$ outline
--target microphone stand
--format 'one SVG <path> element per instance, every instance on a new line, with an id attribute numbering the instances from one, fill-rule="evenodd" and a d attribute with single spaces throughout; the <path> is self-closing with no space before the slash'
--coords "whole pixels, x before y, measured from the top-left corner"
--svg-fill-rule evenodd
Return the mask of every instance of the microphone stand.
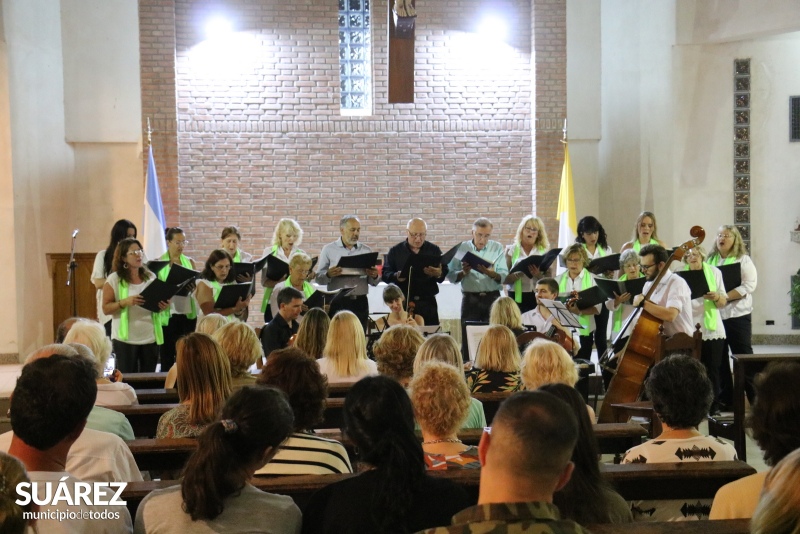
<path id="1" fill-rule="evenodd" d="M 75 256 L 75 251 L 76 239 L 78 232 L 77 228 L 72 235 L 71 250 L 70 259 L 67 267 L 68 275 L 66 285 L 71 288 L 70 294 L 71 304 L 70 308 L 72 317 L 77 317 L 77 312 L 76 285 L 74 282 L 75 271 L 77 267 L 77 264 L 74 258 Z"/>

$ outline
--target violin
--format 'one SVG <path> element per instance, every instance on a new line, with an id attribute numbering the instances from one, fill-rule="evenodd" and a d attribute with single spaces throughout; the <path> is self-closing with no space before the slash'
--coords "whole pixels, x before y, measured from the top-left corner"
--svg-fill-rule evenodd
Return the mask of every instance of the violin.
<path id="1" fill-rule="evenodd" d="M 416 303 L 412 301 L 407 304 L 407 309 L 408 317 L 412 319 L 415 319 L 415 309 Z"/>
<path id="2" fill-rule="evenodd" d="M 292 347 L 297 337 L 297 334 L 293 334 L 288 341 L 287 346 L 288 347 Z"/>

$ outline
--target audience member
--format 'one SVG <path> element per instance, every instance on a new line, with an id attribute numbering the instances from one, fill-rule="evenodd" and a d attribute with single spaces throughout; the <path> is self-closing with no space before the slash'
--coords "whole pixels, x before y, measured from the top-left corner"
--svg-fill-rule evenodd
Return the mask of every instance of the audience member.
<path id="1" fill-rule="evenodd" d="M 520 356 L 515 336 L 509 328 L 501 325 L 493 325 L 487 330 L 478 347 L 474 367 L 466 372 L 466 379 L 472 393 L 480 392 L 484 393 L 505 391 L 510 392 L 517 391 L 520 386 Z"/>
<path id="2" fill-rule="evenodd" d="M 457 432 L 467 415 L 470 405 L 470 393 L 462 376 L 452 366 L 443 362 L 433 361 L 425 364 L 414 377 L 409 387 L 414 413 L 422 431 L 426 468 L 430 470 L 446 470 L 452 468 L 481 468 L 476 447 L 466 445 L 457 437 Z"/>
<path id="3" fill-rule="evenodd" d="M 255 381 L 256 377 L 249 373 L 248 369 L 264 356 L 261 344 L 253 328 L 247 324 L 236 320 L 227 324 L 216 330 L 211 336 L 220 346 L 230 363 L 232 386 L 237 387 L 245 385 L 252 385 Z"/>
<path id="4" fill-rule="evenodd" d="M 717 438 L 704 436 L 698 430 L 699 424 L 705 419 L 713 399 L 712 387 L 702 363 L 687 355 L 677 354 L 661 361 L 654 366 L 646 383 L 646 391 L 653 404 L 654 411 L 663 425 L 663 432 L 655 438 L 627 451 L 621 463 L 669 463 L 736 460 L 736 453 L 733 446 Z M 655 521 L 707 519 L 711 508 L 711 501 L 678 499 L 666 501 L 635 501 L 631 507 L 636 521 Z"/>
<path id="5" fill-rule="evenodd" d="M 233 394 L 225 403 L 220 419 L 207 426 L 199 437 L 197 450 L 188 460 L 180 485 L 152 492 L 139 505 L 136 517 L 136 533 L 175 532 L 248 532 L 293 533 L 299 532 L 301 523 L 300 511 L 290 497 L 261 492 L 248 482 L 256 471 L 271 459 L 292 428 L 292 412 L 283 394 L 277 389 L 246 385 Z"/>
<path id="6" fill-rule="evenodd" d="M 460 348 L 451 335 L 438 333 L 428 336 L 418 350 L 414 360 L 413 369 L 415 376 L 425 363 L 431 361 L 440 361 L 453 366 L 464 380 L 464 367 Z M 465 429 L 486 427 L 486 420 L 482 402 L 470 396 L 470 406 L 467 416 L 463 422 L 461 428 Z"/>
<path id="7" fill-rule="evenodd" d="M 0 452 L 0 499 L 0 532 L 7 534 L 23 534 L 27 531 L 28 525 L 32 525 L 34 521 L 25 520 L 23 513 L 35 511 L 32 499 L 22 506 L 16 502 L 20 497 L 16 490 L 17 485 L 21 483 L 30 483 L 25 467 L 15 458 L 5 453 Z"/>
<path id="8" fill-rule="evenodd" d="M 413 365 L 417 351 L 424 341 L 423 337 L 414 327 L 406 325 L 396 325 L 385 331 L 373 347 L 377 368 L 380 374 L 388 376 L 398 381 L 403 387 L 407 387 L 413 373 Z"/>
<path id="9" fill-rule="evenodd" d="M 156 438 L 197 437 L 205 427 L 215 419 L 226 398 L 230 396 L 232 388 L 229 362 L 219 345 L 209 335 L 193 333 L 179 339 L 176 345 L 177 356 L 176 363 L 178 372 L 177 385 L 180 402 L 178 406 L 164 413 L 159 420 Z"/>
<path id="10" fill-rule="evenodd" d="M 755 387 L 756 393 L 747 424 L 752 430 L 752 436 L 764 453 L 764 460 L 767 465 L 774 466 L 795 449 L 800 448 L 800 369 L 800 362 L 777 362 L 769 364 L 764 372 L 757 376 Z M 730 483 L 719 489 L 714 499 L 710 519 L 731 519 L 752 517 L 757 505 L 768 471 L 763 471 Z"/>
<path id="11" fill-rule="evenodd" d="M 344 383 L 353 383 L 364 377 L 378 374 L 376 363 L 366 357 L 366 340 L 361 322 L 353 313 L 343 309 L 335 315 L 331 321 L 324 350 L 324 356 L 317 360 L 320 370 L 326 377 L 329 384 Z"/>
<path id="12" fill-rule="evenodd" d="M 302 322 L 300 323 L 293 347 L 300 349 L 314 359 L 318 359 L 323 357 L 324 349 L 330 324 L 330 318 L 324 310 L 320 308 L 312 308 L 305 314 Z"/>
<path id="13" fill-rule="evenodd" d="M 545 384 L 556 383 L 574 387 L 579 378 L 578 372 L 574 361 L 563 347 L 557 343 L 538 338 L 528 345 L 523 356 L 521 367 L 521 380 L 525 389 L 534 390 Z M 595 413 L 591 406 L 584 404 L 591 420 L 595 422 Z"/>
<path id="14" fill-rule="evenodd" d="M 136 392 L 129 384 L 122 382 L 122 375 L 117 369 L 109 377 L 103 376 L 111 353 L 112 345 L 110 340 L 106 335 L 105 328 L 98 322 L 86 319 L 81 319 L 74 324 L 65 337 L 64 342 L 82 344 L 90 349 L 95 359 L 94 364 L 98 376 L 97 381 L 98 390 L 96 406 L 129 406 L 138 403 Z"/>
<path id="15" fill-rule="evenodd" d="M 517 336 L 524 332 L 521 315 L 519 307 L 512 297 L 502 296 L 495 300 L 490 309 L 489 323 L 492 325 L 502 325 L 507 327 Z"/>
<path id="16" fill-rule="evenodd" d="M 225 316 L 217 313 L 211 313 L 206 315 L 198 321 L 195 332 L 211 335 L 217 330 L 229 322 Z"/>
<path id="17" fill-rule="evenodd" d="M 447 480 L 429 477 L 425 472 L 422 447 L 414 432 L 413 410 L 407 393 L 395 380 L 382 376 L 364 378 L 353 385 L 345 400 L 344 415 L 346 431 L 356 445 L 360 460 L 370 468 L 359 475 L 327 486 L 313 495 L 304 513 L 303 532 L 318 534 L 341 532 L 415 532 L 422 529 L 447 524 L 451 516 L 468 505 L 468 498 L 464 489 Z"/>
<path id="18" fill-rule="evenodd" d="M 578 425 L 570 408 L 561 400 L 548 393 L 537 391 L 523 391 L 513 395 L 502 403 L 494 419 L 491 431 L 483 434 L 479 447 L 479 453 L 482 466 L 478 504 L 456 514 L 452 519 L 452 525 L 424 531 L 429 534 L 476 532 L 532 532 L 551 533 L 562 532 L 579 533 L 588 532 L 570 520 L 561 520 L 558 508 L 553 503 L 553 495 L 569 482 L 574 466 L 570 459 L 578 437 Z"/>
<path id="19" fill-rule="evenodd" d="M 61 322 L 58 326 L 56 332 L 55 339 L 54 343 L 59 344 L 64 343 L 66 336 L 74 324 L 79 321 L 84 319 L 80 317 L 70 317 Z"/>
<path id="20" fill-rule="evenodd" d="M 288 346 L 292 337 L 297 334 L 299 326 L 297 320 L 302 311 L 304 293 L 292 287 L 285 287 L 279 290 L 277 297 L 278 312 L 269 323 L 265 325 L 261 331 L 260 338 L 262 344 L 264 355 L 268 357 L 271 352 Z"/>
<path id="21" fill-rule="evenodd" d="M 580 524 L 624 523 L 632 521 L 632 515 L 628 504 L 610 485 L 601 475 L 598 459 L 600 452 L 593 428 L 593 422 L 585 410 L 586 406 L 582 397 L 573 387 L 562 383 L 543 384 L 538 390 L 552 394 L 565 402 L 572 410 L 578 422 L 578 440 L 571 457 L 574 467 L 569 483 L 554 494 L 553 502 L 559 509 L 563 518 L 572 520 Z"/>
<path id="22" fill-rule="evenodd" d="M 94 404 L 97 391 L 94 366 L 84 359 L 53 355 L 38 358 L 24 366 L 15 386 L 9 409 L 13 433 L 8 453 L 22 461 L 32 482 L 37 483 L 35 499 L 41 502 L 50 502 L 57 485 L 64 484 L 72 497 L 78 491 L 87 489 L 75 486 L 80 480 L 66 470 L 69 452 L 84 430 L 86 419 Z M 132 532 L 131 518 L 126 508 L 121 506 L 109 507 L 87 504 L 96 500 L 110 500 L 114 489 L 93 485 L 88 485 L 88 500 L 74 499 L 72 503 L 61 501 L 54 505 L 40 504 L 39 512 L 45 514 L 37 520 L 36 527 L 39 532 L 55 533 Z M 89 518 L 93 514 L 105 514 L 107 519 L 100 521 Z"/>
<path id="23" fill-rule="evenodd" d="M 788 455 L 777 464 L 767 475 L 760 501 L 751 521 L 750 530 L 751 534 L 800 534 L 800 478 L 800 448 Z"/>
<path id="24" fill-rule="evenodd" d="M 353 472 L 346 449 L 337 441 L 316 436 L 311 429 L 323 420 L 328 391 L 326 379 L 321 373 L 315 360 L 297 348 L 291 347 L 273 352 L 258 378 L 258 384 L 275 387 L 283 391 L 287 396 L 294 415 L 293 431 L 281 445 L 274 459 L 255 473 L 260 475 L 331 474 Z"/>

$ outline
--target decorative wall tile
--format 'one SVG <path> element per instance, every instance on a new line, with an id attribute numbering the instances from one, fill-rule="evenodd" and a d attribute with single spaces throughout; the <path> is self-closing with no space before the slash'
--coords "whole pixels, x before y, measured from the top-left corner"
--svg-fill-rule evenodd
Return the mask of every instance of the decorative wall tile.
<path id="1" fill-rule="evenodd" d="M 749 127 L 736 127 L 734 131 L 735 135 L 735 141 L 749 141 Z"/>
<path id="2" fill-rule="evenodd" d="M 750 97 L 749 93 L 736 93 L 735 96 L 735 100 L 734 102 L 735 108 L 742 109 L 746 109 L 750 107 Z"/>
<path id="3" fill-rule="evenodd" d="M 748 249 L 750 244 L 750 188 L 751 184 L 750 171 L 750 133 L 749 126 L 751 122 L 750 97 L 751 81 L 750 58 L 734 59 L 734 107 L 733 111 L 734 127 L 734 159 L 733 163 L 734 171 L 733 175 L 734 185 L 734 220 Z"/>
<path id="4" fill-rule="evenodd" d="M 734 146 L 734 154 L 736 158 L 745 158 L 749 157 L 749 143 L 736 143 Z"/>
<path id="5" fill-rule="evenodd" d="M 743 240 L 748 241 L 750 240 L 750 225 L 737 224 L 736 226 L 739 231 L 741 236 Z"/>
<path id="6" fill-rule="evenodd" d="M 750 76 L 750 62 L 749 58 L 747 59 L 738 59 L 734 61 L 735 73 L 737 75 L 745 75 Z"/>
<path id="7" fill-rule="evenodd" d="M 739 111 L 735 111 L 735 123 L 738 125 L 749 125 L 750 110 L 741 110 Z"/>
<path id="8" fill-rule="evenodd" d="M 746 223 L 750 222 L 750 208 L 734 208 L 734 219 L 736 224 Z"/>
<path id="9" fill-rule="evenodd" d="M 735 176 L 734 181 L 734 191 L 750 191 L 750 175 L 741 175 L 739 176 Z"/>
<path id="10" fill-rule="evenodd" d="M 736 77 L 734 86 L 736 91 L 750 91 L 750 81 L 749 77 Z"/>
<path id="11" fill-rule="evenodd" d="M 734 194 L 735 207 L 749 207 L 750 201 L 749 192 L 738 192 Z"/>
<path id="12" fill-rule="evenodd" d="M 750 159 L 736 159 L 735 162 L 735 173 L 740 174 L 746 174 L 750 172 Z"/>

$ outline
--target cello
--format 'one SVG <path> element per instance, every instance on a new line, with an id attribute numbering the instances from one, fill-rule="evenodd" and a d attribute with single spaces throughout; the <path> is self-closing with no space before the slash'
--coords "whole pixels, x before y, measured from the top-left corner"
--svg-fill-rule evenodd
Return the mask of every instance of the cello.
<path id="1" fill-rule="evenodd" d="M 686 252 L 702 243 L 705 237 L 705 230 L 699 226 L 693 226 L 690 231 L 691 239 L 676 248 L 654 280 L 644 298 L 631 315 L 620 332 L 619 336 L 624 336 L 633 320 L 637 322 L 618 358 L 618 367 L 610 382 L 598 416 L 598 423 L 607 423 L 614 422 L 612 404 L 624 403 L 637 401 L 641 395 L 643 383 L 649 369 L 655 361 L 657 356 L 656 352 L 659 348 L 658 339 L 663 321 L 644 310 L 644 304 L 654 292 L 661 280 L 668 271 L 671 263 L 676 260 L 680 260 Z"/>

